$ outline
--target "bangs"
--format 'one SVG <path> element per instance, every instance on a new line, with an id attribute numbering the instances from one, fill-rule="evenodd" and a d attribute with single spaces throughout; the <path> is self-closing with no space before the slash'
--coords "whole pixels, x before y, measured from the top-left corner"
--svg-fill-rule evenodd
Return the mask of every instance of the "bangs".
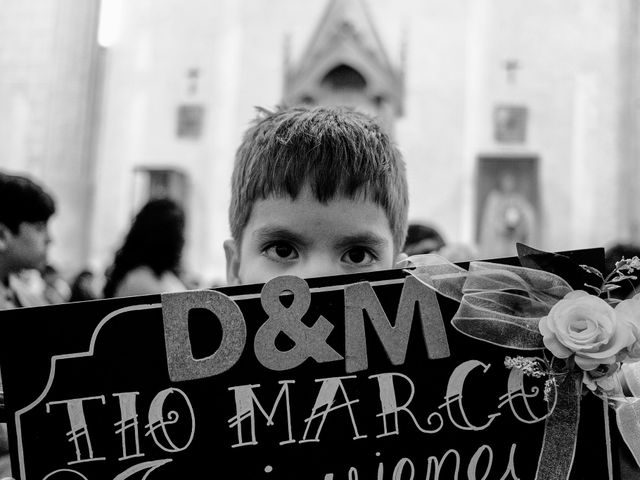
<path id="1" fill-rule="evenodd" d="M 319 128 L 301 132 L 289 132 L 289 136 L 285 138 L 279 135 L 263 149 L 251 164 L 251 177 L 248 183 L 252 188 L 247 192 L 249 201 L 264 199 L 270 196 L 288 196 L 295 199 L 305 184 L 309 186 L 315 198 L 321 202 L 327 202 L 337 196 L 352 198 L 361 195 L 377 203 L 383 203 L 390 186 L 389 163 L 394 160 L 387 157 L 383 151 L 371 151 L 380 142 L 375 139 L 365 139 L 348 131 L 348 125 L 341 125 L 343 132 L 320 125 Z"/>

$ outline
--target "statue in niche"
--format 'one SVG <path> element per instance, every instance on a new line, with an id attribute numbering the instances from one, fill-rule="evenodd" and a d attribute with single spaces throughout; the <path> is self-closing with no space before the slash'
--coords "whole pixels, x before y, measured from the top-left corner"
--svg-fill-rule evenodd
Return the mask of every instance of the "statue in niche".
<path id="1" fill-rule="evenodd" d="M 479 244 L 481 256 L 485 258 L 492 258 L 516 255 L 515 242 L 530 243 L 535 235 L 536 221 L 534 208 L 527 198 L 516 189 L 516 179 L 512 173 L 505 172 L 499 179 L 497 188 L 488 194 L 482 214 L 480 228 Z"/>

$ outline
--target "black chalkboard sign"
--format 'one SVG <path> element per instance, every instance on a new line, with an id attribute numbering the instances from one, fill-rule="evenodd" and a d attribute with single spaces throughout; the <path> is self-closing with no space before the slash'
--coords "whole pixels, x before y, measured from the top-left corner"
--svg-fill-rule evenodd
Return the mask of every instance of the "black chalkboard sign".
<path id="1" fill-rule="evenodd" d="M 458 303 L 435 294 L 401 269 L 368 274 L 303 280 L 284 276 L 266 284 L 100 301 L 0 312 L 0 363 L 5 392 L 14 477 L 24 480 L 226 478 L 253 479 L 384 480 L 435 479 L 534 479 L 545 430 L 546 405 L 540 384 L 503 367 L 505 356 L 523 353 L 487 344 L 462 335 L 448 323 Z M 592 395 L 584 397 L 572 479 L 609 478 L 607 448 L 609 435 L 602 402 Z M 582 263 L 601 262 L 601 250 L 571 252 Z"/>

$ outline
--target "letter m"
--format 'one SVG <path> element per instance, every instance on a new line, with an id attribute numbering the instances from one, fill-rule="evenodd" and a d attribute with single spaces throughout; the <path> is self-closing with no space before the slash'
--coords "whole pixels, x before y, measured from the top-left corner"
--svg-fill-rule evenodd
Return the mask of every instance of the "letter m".
<path id="1" fill-rule="evenodd" d="M 291 414 L 289 392 L 289 385 L 296 382 L 293 380 L 282 380 L 278 382 L 282 386 L 274 403 L 270 413 L 265 410 L 254 393 L 254 389 L 260 387 L 260 385 L 246 385 L 231 387 L 228 389 L 234 391 L 236 407 L 236 415 L 228 420 L 229 428 L 237 427 L 237 432 L 238 442 L 231 447 L 253 445 L 259 444 L 256 438 L 256 408 L 266 420 L 266 424 L 270 426 L 274 425 L 274 417 L 278 406 L 283 397 L 286 409 L 288 434 L 288 439 L 279 443 L 281 445 L 295 442 L 292 436 Z M 243 430 L 246 434 L 248 429 L 249 440 L 244 440 Z"/>
<path id="2" fill-rule="evenodd" d="M 443 320 L 435 292 L 410 275 L 405 281 L 398 306 L 394 325 L 391 324 L 371 285 L 366 281 L 345 287 L 345 337 L 346 371 L 350 373 L 364 370 L 368 367 L 367 344 L 365 333 L 365 311 L 392 364 L 399 365 L 404 364 L 416 304 L 418 305 L 424 339 L 429 359 L 448 358 L 450 352 Z"/>

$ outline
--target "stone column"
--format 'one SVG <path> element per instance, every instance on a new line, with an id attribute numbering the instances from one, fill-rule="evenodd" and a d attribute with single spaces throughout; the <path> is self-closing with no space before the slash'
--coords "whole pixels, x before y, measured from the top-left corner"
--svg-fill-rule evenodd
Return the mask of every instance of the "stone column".
<path id="1" fill-rule="evenodd" d="M 51 223 L 54 240 L 51 250 L 51 261 L 71 275 L 86 262 L 93 189 L 93 157 L 94 109 L 98 68 L 97 32 L 100 0 L 3 0 L 0 18 L 0 167 L 18 173 L 26 173 L 45 184 L 57 198 L 58 212 Z"/>
<path id="2" fill-rule="evenodd" d="M 640 243 L 640 4 L 635 0 L 627 0 L 618 3 L 621 7 L 620 16 L 621 21 L 620 36 L 620 98 L 619 102 L 620 116 L 619 140 L 620 158 L 620 173 L 618 194 L 619 212 L 619 235 L 621 239 Z"/>

